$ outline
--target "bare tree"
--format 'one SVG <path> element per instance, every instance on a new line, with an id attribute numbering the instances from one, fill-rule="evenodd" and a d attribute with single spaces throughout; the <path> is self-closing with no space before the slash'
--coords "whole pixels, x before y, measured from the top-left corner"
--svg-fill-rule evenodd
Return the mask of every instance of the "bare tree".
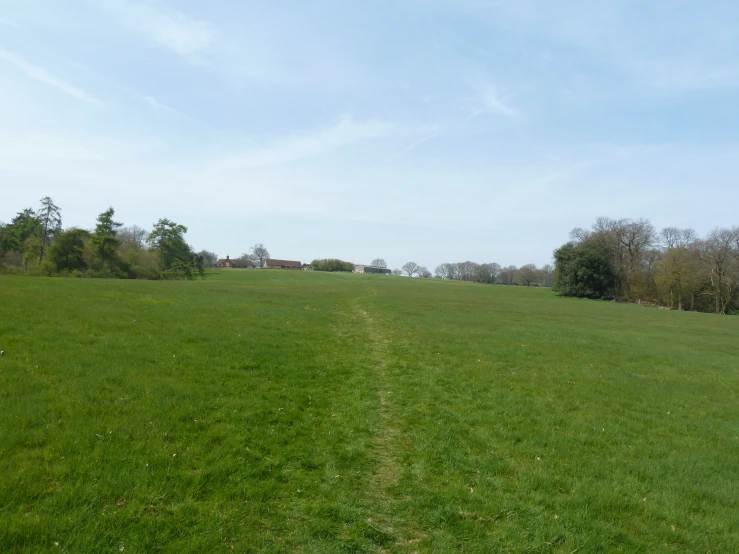
<path id="1" fill-rule="evenodd" d="M 391 274 L 395 276 L 399 276 L 403 275 L 403 272 L 399 269 L 396 268 L 392 270 Z"/>
<path id="2" fill-rule="evenodd" d="M 553 267 L 549 264 L 545 264 L 540 270 L 544 287 L 551 287 L 553 282 Z"/>
<path id="3" fill-rule="evenodd" d="M 435 268 L 435 277 L 442 279 L 450 279 L 449 265 L 451 265 L 447 263 L 443 263 Z"/>
<path id="4" fill-rule="evenodd" d="M 515 279 L 518 269 L 515 265 L 511 265 L 501 269 L 500 274 L 500 278 L 499 282 L 506 285 L 515 285 Z"/>
<path id="5" fill-rule="evenodd" d="M 424 278 L 430 278 L 433 276 L 431 272 L 425 267 L 422 266 L 418 268 L 418 273 L 419 277 Z"/>
<path id="6" fill-rule="evenodd" d="M 710 273 L 711 289 L 709 293 L 715 298 L 715 313 L 725 313 L 733 295 L 736 291 L 739 274 L 737 270 L 738 257 L 734 248 L 739 238 L 739 228 L 732 229 L 714 229 L 703 243 L 702 254 L 703 261 Z"/>
<path id="7" fill-rule="evenodd" d="M 476 270 L 477 264 L 471 261 L 466 261 L 462 262 L 457 262 L 457 271 L 460 279 L 466 281 L 472 281 Z"/>
<path id="8" fill-rule="evenodd" d="M 265 260 L 271 257 L 266 247 L 262 243 L 258 243 L 252 247 L 251 252 L 249 256 L 259 268 L 264 268 Z"/>
<path id="9" fill-rule="evenodd" d="M 570 238 L 572 242 L 577 243 L 585 242 L 591 238 L 592 234 L 591 232 L 581 228 L 574 228 L 570 233 Z"/>
<path id="10" fill-rule="evenodd" d="M 120 242 L 122 247 L 126 250 L 143 250 L 146 244 L 149 232 L 137 225 L 132 225 L 130 226 L 122 227 L 118 232 L 117 237 Z"/>
<path id="11" fill-rule="evenodd" d="M 419 269 L 419 265 L 414 262 L 408 262 L 402 266 L 402 270 L 410 277 L 411 277 L 417 273 Z"/>
<path id="12" fill-rule="evenodd" d="M 666 227 L 660 233 L 660 241 L 664 247 L 668 249 L 673 248 L 683 248 L 694 242 L 698 236 L 693 229 L 682 229 L 674 227 Z"/>
<path id="13" fill-rule="evenodd" d="M 486 263 L 482 264 L 477 264 L 474 271 L 473 280 L 477 282 L 491 284 L 495 283 L 500 274 L 501 267 L 496 263 Z"/>
<path id="14" fill-rule="evenodd" d="M 523 284 L 524 284 L 528 287 L 533 283 L 538 282 L 539 276 L 539 271 L 535 264 L 526 264 L 519 269 L 519 276 Z"/>
<path id="15" fill-rule="evenodd" d="M 380 258 L 375 258 L 370 264 L 370 266 L 374 267 L 383 268 L 387 268 L 387 265 L 384 259 Z"/>

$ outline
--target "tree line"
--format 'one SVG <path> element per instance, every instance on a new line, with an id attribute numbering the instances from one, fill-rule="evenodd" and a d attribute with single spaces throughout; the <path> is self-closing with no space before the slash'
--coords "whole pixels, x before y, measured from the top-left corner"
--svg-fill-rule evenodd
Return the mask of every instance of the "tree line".
<path id="1" fill-rule="evenodd" d="M 614 219 L 602 217 L 588 230 L 577 228 L 570 233 L 570 241 L 555 251 L 554 289 L 567 296 L 609 299 L 652 304 L 679 310 L 710 312 L 723 314 L 739 312 L 739 227 L 715 229 L 702 238 L 692 229 L 668 227 L 658 232 L 648 220 Z"/>
<path id="2" fill-rule="evenodd" d="M 0 222 L 0 272 L 91 277 L 159 279 L 192 279 L 204 275 L 203 267 L 211 262 L 205 258 L 214 254 L 205 252 L 196 254 L 184 238 L 188 228 L 165 218 L 159 219 L 149 231 L 135 225 L 127 227 L 115 220 L 115 210 L 111 207 L 97 216 L 95 228 L 91 230 L 74 227 L 63 229 L 61 210 L 47 195 L 41 201 L 38 209 L 27 208 L 21 211 L 7 224 Z"/>

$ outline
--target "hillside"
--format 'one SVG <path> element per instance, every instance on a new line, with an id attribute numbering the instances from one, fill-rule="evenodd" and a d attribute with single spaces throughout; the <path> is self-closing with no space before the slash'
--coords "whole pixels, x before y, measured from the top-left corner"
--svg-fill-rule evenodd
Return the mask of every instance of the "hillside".
<path id="1" fill-rule="evenodd" d="M 558 297 L 548 289 L 481 285 L 366 275 L 237 270 L 211 273 L 204 282 L 0 277 L 0 505 L 0 552 L 564 552 L 739 552 L 739 364 L 737 356 L 738 318 Z"/>

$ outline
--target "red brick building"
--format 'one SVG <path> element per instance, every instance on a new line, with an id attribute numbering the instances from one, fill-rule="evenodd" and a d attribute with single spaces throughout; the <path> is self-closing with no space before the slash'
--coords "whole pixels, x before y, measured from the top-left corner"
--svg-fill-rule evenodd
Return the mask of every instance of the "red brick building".
<path id="1" fill-rule="evenodd" d="M 217 261 L 215 266 L 219 268 L 256 268 L 255 264 L 250 260 L 246 259 L 232 259 L 228 256 L 224 259 L 220 259 Z"/>

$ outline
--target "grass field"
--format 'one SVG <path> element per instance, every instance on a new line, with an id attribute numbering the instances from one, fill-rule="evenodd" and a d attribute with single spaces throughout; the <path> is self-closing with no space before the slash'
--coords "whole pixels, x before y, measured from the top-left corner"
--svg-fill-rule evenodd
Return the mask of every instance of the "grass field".
<path id="1" fill-rule="evenodd" d="M 0 552 L 140 553 L 165 552 L 503 552 L 566 553 L 739 552 L 739 318 L 674 312 L 611 303 L 559 298 L 552 291 L 372 276 L 246 270 L 211 274 L 204 282 L 156 282 L 0 277 L 0 462 Z"/>

